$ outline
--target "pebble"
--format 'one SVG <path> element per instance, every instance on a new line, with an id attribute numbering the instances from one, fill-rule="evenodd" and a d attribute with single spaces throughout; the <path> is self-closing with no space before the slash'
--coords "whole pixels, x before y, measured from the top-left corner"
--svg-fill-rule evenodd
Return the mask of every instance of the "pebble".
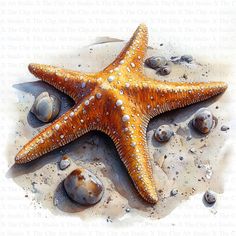
<path id="1" fill-rule="evenodd" d="M 192 153 L 196 153 L 196 149 L 194 148 L 190 148 L 189 152 L 190 151 Z"/>
<path id="2" fill-rule="evenodd" d="M 212 205 L 215 204 L 216 200 L 215 194 L 211 191 L 206 191 L 204 195 L 204 198 L 208 204 Z"/>
<path id="3" fill-rule="evenodd" d="M 172 56 L 170 59 L 172 63 L 177 64 L 181 62 L 180 57 L 176 56 Z"/>
<path id="4" fill-rule="evenodd" d="M 34 103 L 31 109 L 31 111 L 40 121 L 45 122 L 49 122 L 55 119 L 58 114 L 60 110 L 61 103 L 59 99 L 53 95 L 49 95 L 49 93 L 47 92 L 43 92 L 36 98 Z"/>
<path id="5" fill-rule="evenodd" d="M 229 127 L 225 125 L 222 125 L 221 127 L 221 131 L 225 131 L 229 130 Z"/>
<path id="6" fill-rule="evenodd" d="M 145 60 L 145 64 L 149 67 L 153 69 L 155 69 L 159 67 L 159 68 L 165 66 L 167 63 L 167 59 L 164 57 L 160 56 L 154 57 L 156 56 L 151 56 L 153 57 L 148 58 Z"/>
<path id="7" fill-rule="evenodd" d="M 59 164 L 60 169 L 63 170 L 70 166 L 71 162 L 69 157 L 66 155 L 64 155 L 61 160 Z"/>
<path id="8" fill-rule="evenodd" d="M 188 135 L 186 139 L 188 141 L 190 141 L 192 139 L 192 135 Z"/>
<path id="9" fill-rule="evenodd" d="M 185 62 L 189 63 L 193 61 L 193 57 L 190 55 L 184 55 L 180 57 L 181 62 L 182 61 L 186 61 Z"/>
<path id="10" fill-rule="evenodd" d="M 104 188 L 102 183 L 93 173 L 88 170 L 81 167 L 79 167 L 73 171 L 68 175 L 64 181 L 64 186 L 67 193 L 70 198 L 74 201 L 80 204 L 85 205 L 91 205 L 95 204 L 100 201 L 104 193 Z"/>
<path id="11" fill-rule="evenodd" d="M 160 126 L 156 129 L 156 130 L 154 134 L 155 139 L 160 142 L 166 142 L 170 140 L 168 139 L 172 138 L 170 137 L 174 135 L 174 133 L 171 129 L 169 125 L 162 125 Z"/>
<path id="12" fill-rule="evenodd" d="M 176 196 L 178 194 L 178 190 L 176 189 L 172 189 L 170 194 L 172 195 L 170 196 Z"/>
<path id="13" fill-rule="evenodd" d="M 158 69 L 157 68 L 157 73 L 159 73 L 159 74 L 164 76 L 170 74 L 171 70 L 171 68 L 168 64 L 167 66 L 164 66 Z"/>
<path id="14" fill-rule="evenodd" d="M 175 64 L 183 63 L 184 62 L 191 63 L 193 61 L 193 57 L 190 55 L 182 55 L 181 57 L 179 56 L 173 56 L 170 58 L 171 62 L 173 62 Z"/>
<path id="15" fill-rule="evenodd" d="M 110 216 L 107 217 L 107 222 L 110 223 L 108 222 L 112 223 L 112 218 L 111 220 Z"/>
<path id="16" fill-rule="evenodd" d="M 126 212 L 129 213 L 130 212 L 130 208 L 126 208 Z"/>
<path id="17" fill-rule="evenodd" d="M 205 134 L 209 133 L 213 125 L 213 116 L 211 112 L 206 108 L 202 108 L 198 110 L 194 116 L 192 123 L 195 129 L 204 134 Z"/>

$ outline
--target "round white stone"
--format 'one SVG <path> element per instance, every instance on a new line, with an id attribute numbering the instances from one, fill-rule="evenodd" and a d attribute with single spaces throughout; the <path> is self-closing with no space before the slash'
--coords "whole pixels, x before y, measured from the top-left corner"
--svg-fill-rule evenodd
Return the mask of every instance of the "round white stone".
<path id="1" fill-rule="evenodd" d="M 129 115 L 123 115 L 122 120 L 123 122 L 127 122 L 130 118 Z"/>
<path id="2" fill-rule="evenodd" d="M 116 106 L 121 106 L 123 103 L 123 101 L 121 100 L 117 100 L 116 102 Z"/>
<path id="3" fill-rule="evenodd" d="M 84 104 L 87 106 L 89 105 L 89 100 L 86 100 Z"/>

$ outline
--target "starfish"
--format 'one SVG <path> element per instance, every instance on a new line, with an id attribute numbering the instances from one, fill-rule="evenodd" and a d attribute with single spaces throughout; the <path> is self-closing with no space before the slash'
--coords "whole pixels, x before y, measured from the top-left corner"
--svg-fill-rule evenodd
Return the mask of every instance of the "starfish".
<path id="1" fill-rule="evenodd" d="M 141 24 L 134 33 L 132 37 L 114 61 L 100 72 L 94 73 L 86 73 L 62 69 L 50 65 L 32 64 L 29 65 L 29 71 L 38 78 L 50 84 L 71 97 L 75 101 L 75 105 L 68 111 L 52 123 L 25 145 L 18 153 L 15 158 L 15 163 L 25 163 L 35 159 L 55 149 L 65 145 L 86 133 L 92 130 L 98 130 L 103 132 L 109 136 L 114 142 L 121 159 L 125 166 L 138 192 L 144 200 L 153 204 L 157 203 L 158 199 L 156 188 L 158 188 L 154 181 L 151 164 L 151 160 L 148 151 L 146 136 L 146 131 L 149 120 L 161 113 L 186 106 L 194 103 L 202 101 L 225 91 L 228 86 L 223 82 L 198 82 L 194 83 L 168 82 L 164 82 L 160 80 L 154 80 L 146 77 L 143 71 L 143 63 L 147 48 L 148 35 L 147 28 L 144 24 Z"/>

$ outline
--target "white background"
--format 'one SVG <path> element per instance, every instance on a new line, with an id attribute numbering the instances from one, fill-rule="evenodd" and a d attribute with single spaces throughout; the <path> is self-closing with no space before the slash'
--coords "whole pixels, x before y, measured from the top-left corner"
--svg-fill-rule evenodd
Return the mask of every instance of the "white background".
<path id="1" fill-rule="evenodd" d="M 149 28 L 149 43 L 163 43 L 169 42 L 173 45 L 177 45 L 181 51 L 195 55 L 206 55 L 210 58 L 223 61 L 227 64 L 231 64 L 232 77 L 236 78 L 233 64 L 236 58 L 236 16 L 236 2 L 232 0 L 187 0 L 183 1 L 177 0 L 135 0 L 115 1 L 103 0 L 99 1 L 91 0 L 78 1 L 52 0 L 36 1 L 18 0 L 0 0 L 0 116 L 0 206 L 0 235 L 118 235 L 122 234 L 129 235 L 228 235 L 236 235 L 235 223 L 236 215 L 236 156 L 232 146 L 232 156 L 225 175 L 225 193 L 219 198 L 217 215 L 212 214 L 201 202 L 201 196 L 196 196 L 185 202 L 168 216 L 161 220 L 150 221 L 140 218 L 135 219 L 126 224 L 124 219 L 122 225 L 118 222 L 109 224 L 104 220 L 81 221 L 78 217 L 68 216 L 54 216 L 46 209 L 35 209 L 29 200 L 24 198 L 24 191 L 10 179 L 5 177 L 9 167 L 6 158 L 6 147 L 9 142 L 9 131 L 14 129 L 16 120 L 15 113 L 13 107 L 16 100 L 12 84 L 32 79 L 27 70 L 27 63 L 41 61 L 52 56 L 58 56 L 74 52 L 84 45 L 88 45 L 96 36 L 107 36 L 128 39 L 137 26 L 142 22 L 146 23 Z M 235 118 L 232 122 L 232 140 L 235 139 Z M 230 89 L 234 95 L 236 82 L 232 82 Z M 232 100 L 236 101 L 233 95 Z M 232 109 L 232 114 L 236 112 Z"/>

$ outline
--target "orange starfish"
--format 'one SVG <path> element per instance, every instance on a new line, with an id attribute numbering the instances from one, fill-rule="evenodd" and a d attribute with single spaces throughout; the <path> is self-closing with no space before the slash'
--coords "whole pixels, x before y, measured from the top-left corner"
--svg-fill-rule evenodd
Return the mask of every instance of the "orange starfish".
<path id="1" fill-rule="evenodd" d="M 35 159 L 43 155 L 72 141 L 86 133 L 92 130 L 99 130 L 105 133 L 111 137 L 115 144 L 121 159 L 126 167 L 131 178 L 136 188 L 142 197 L 147 201 L 151 203 L 156 203 L 158 199 L 149 156 L 146 139 L 146 130 L 149 120 L 153 117 L 163 112 L 182 107 L 207 99 L 226 90 L 227 86 L 224 82 L 192 83 L 187 83 L 155 81 L 146 77 L 143 73 L 143 62 L 147 47 L 148 34 L 146 26 L 142 24 L 137 29 L 131 39 L 113 62 L 103 70 L 97 73 L 85 73 L 62 69 L 48 65 L 30 64 L 29 69 L 32 74 L 55 87 L 73 98 L 75 102 L 74 107 L 68 111 L 46 128 L 29 142 L 20 150 L 15 159 L 16 163 L 25 163 Z"/>

